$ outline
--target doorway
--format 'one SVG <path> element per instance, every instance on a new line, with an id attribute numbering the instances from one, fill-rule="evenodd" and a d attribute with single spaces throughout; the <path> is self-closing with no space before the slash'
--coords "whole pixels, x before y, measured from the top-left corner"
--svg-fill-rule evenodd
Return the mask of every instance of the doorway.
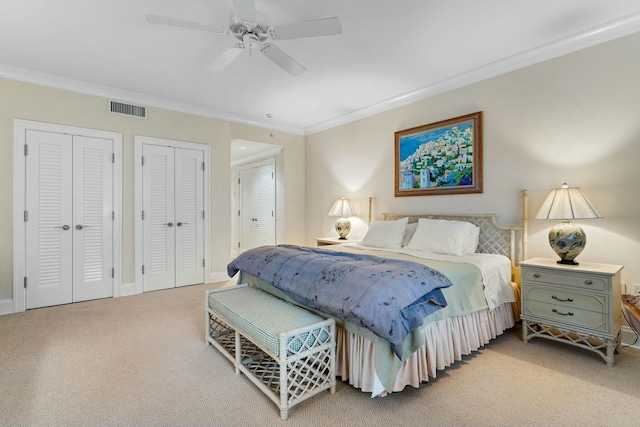
<path id="1" fill-rule="evenodd" d="M 281 145 L 238 139 L 234 139 L 231 143 L 231 179 L 234 184 L 231 188 L 231 226 L 232 236 L 230 249 L 232 258 L 236 257 L 241 251 L 242 241 L 242 223 L 241 219 L 242 211 L 241 207 L 242 203 L 241 197 L 240 178 L 241 171 L 253 168 L 260 165 L 264 162 L 270 162 L 274 164 L 274 178 L 273 183 L 275 187 L 274 195 L 275 199 L 275 208 L 264 209 L 270 214 L 273 210 L 275 233 L 274 239 L 269 240 L 277 244 L 284 241 L 284 213 L 285 193 L 284 178 L 285 174 L 284 165 L 284 149 Z M 256 216 L 246 215 L 249 220 L 248 228 L 254 227 L 257 222 L 250 219 Z"/>

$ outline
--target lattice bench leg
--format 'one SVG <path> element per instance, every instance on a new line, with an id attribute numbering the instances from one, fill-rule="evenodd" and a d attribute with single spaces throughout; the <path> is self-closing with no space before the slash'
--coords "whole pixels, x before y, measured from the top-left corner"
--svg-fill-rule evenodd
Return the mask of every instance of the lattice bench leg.
<path id="1" fill-rule="evenodd" d="M 280 399 L 281 417 L 284 421 L 287 416 L 286 410 L 296 404 L 325 390 L 329 389 L 332 395 L 335 391 L 335 323 L 331 320 L 280 334 Z M 329 340 L 323 345 L 316 344 L 326 340 L 329 336 Z"/>
<path id="2" fill-rule="evenodd" d="M 241 373 L 239 366 L 242 366 L 242 349 L 241 336 L 236 330 L 235 335 L 235 354 L 236 358 L 235 365 L 235 371 L 236 375 L 240 375 Z"/>

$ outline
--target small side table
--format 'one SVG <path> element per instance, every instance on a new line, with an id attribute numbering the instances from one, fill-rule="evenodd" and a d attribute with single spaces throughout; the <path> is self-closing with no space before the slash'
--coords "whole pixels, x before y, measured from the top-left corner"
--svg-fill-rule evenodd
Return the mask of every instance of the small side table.
<path id="1" fill-rule="evenodd" d="M 358 240 L 346 239 L 341 239 L 334 237 L 326 237 L 324 238 L 316 238 L 317 246 L 338 245 L 349 243 L 353 243 L 358 242 Z"/>
<path id="2" fill-rule="evenodd" d="M 534 258 L 519 263 L 522 268 L 522 314 L 523 342 L 535 337 L 551 339 L 593 351 L 600 355 L 609 366 L 614 366 L 614 350 L 620 346 L 621 321 L 621 271 L 624 266 L 583 262 L 576 266 L 558 264 L 554 259 Z"/>

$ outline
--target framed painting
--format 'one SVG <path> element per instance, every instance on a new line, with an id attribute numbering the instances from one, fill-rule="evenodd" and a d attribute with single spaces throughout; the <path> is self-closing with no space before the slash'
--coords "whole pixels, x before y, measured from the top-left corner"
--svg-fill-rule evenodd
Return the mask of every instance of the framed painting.
<path id="1" fill-rule="evenodd" d="M 455 194 L 482 193 L 482 111 L 471 114 L 409 129 L 395 132 L 395 197 Z"/>

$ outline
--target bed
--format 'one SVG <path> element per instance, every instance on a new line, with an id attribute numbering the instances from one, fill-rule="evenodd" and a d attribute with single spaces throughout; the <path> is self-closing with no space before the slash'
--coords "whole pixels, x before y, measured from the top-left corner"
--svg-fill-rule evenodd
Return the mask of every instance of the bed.
<path id="1" fill-rule="evenodd" d="M 514 325 L 519 315 L 519 277 L 517 259 L 524 255 L 527 228 L 498 226 L 494 214 L 481 215 L 405 214 L 385 213 L 383 222 L 373 223 L 362 242 L 321 248 L 338 253 L 357 253 L 397 260 L 410 260 L 444 272 L 445 276 L 452 277 L 453 286 L 441 289 L 447 301 L 447 306 L 427 316 L 420 327 L 407 336 L 405 342 L 405 354 L 400 358 L 387 342 L 369 330 L 344 319 L 321 312 L 319 314 L 336 319 L 337 331 L 336 374 L 354 387 L 378 397 L 401 391 L 407 386 L 417 387 L 437 375 L 437 371 L 442 370 L 482 347 Z M 428 252 L 420 246 L 425 230 L 431 230 L 433 236 L 434 224 L 441 234 L 448 231 L 441 224 L 468 223 L 478 229 L 474 252 L 456 253 L 456 248 L 449 250 L 456 255 Z M 237 281 L 259 288 L 288 301 L 316 311 L 293 298 L 267 281 L 241 270 Z M 397 241 L 398 229 L 403 227 L 402 242 Z M 384 234 L 395 226 L 392 239 Z"/>

